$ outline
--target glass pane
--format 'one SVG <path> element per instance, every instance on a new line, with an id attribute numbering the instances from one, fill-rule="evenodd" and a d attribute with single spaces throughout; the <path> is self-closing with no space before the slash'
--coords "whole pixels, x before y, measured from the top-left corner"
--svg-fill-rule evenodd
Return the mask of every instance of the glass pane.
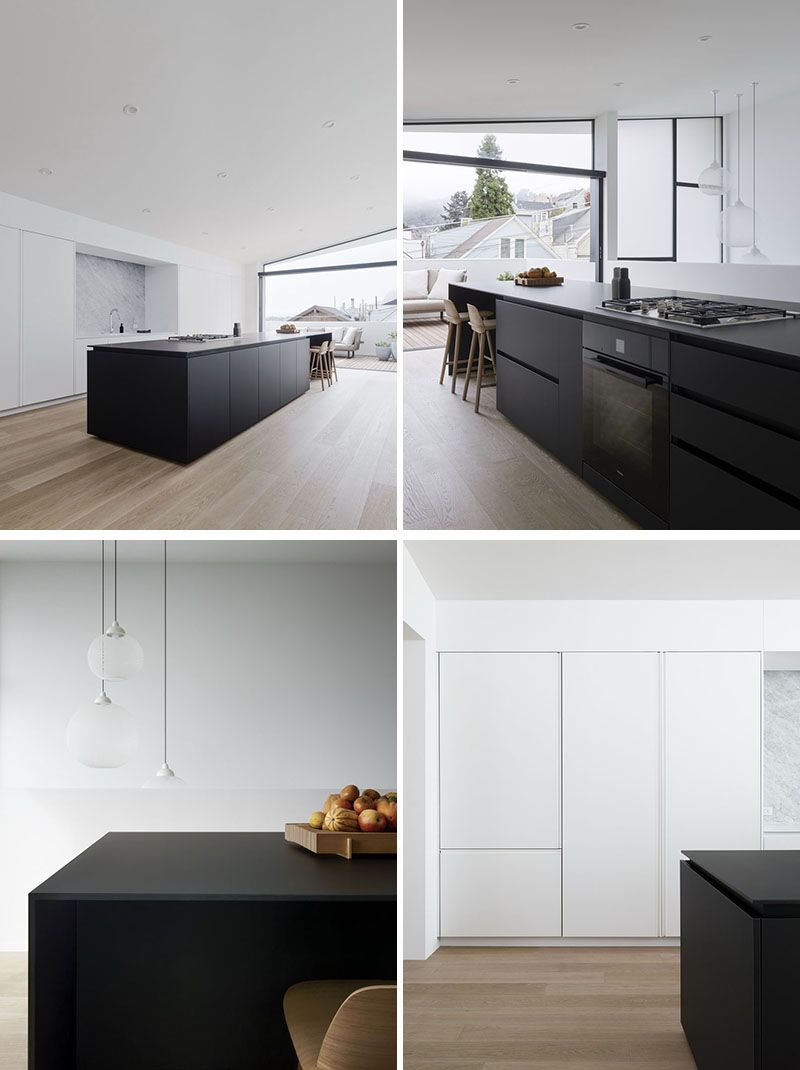
<path id="1" fill-rule="evenodd" d="M 396 231 L 390 231 L 366 242 L 362 239 L 356 242 L 340 244 L 331 249 L 290 258 L 266 264 L 264 270 L 273 271 L 355 263 L 366 263 L 396 260 Z"/>
<path id="2" fill-rule="evenodd" d="M 263 311 L 263 328 L 269 330 L 285 322 L 317 326 L 336 330 L 354 326 L 363 328 L 362 353 L 372 353 L 376 342 L 388 340 L 388 333 L 395 330 L 397 309 L 396 290 L 396 268 L 392 266 L 349 270 L 313 272 L 262 277 Z"/>
<path id="3" fill-rule="evenodd" d="M 570 167 L 592 168 L 592 121 L 560 121 L 556 122 L 483 124 L 474 127 L 454 126 L 438 126 L 434 128 L 408 127 L 404 132 L 404 149 L 472 157 L 480 155 L 479 148 L 485 135 L 494 135 L 496 147 L 500 154 L 493 150 L 492 157 L 513 161 Z"/>
<path id="4" fill-rule="evenodd" d="M 501 259 L 512 256 L 532 261 L 563 260 L 590 260 L 590 180 L 567 176 L 505 171 L 494 168 L 477 169 L 406 161 L 404 165 L 404 260 L 452 259 L 461 261 Z"/>
<path id="5" fill-rule="evenodd" d="M 721 119 L 716 120 L 716 136 L 714 136 L 714 118 L 703 118 L 677 119 L 677 181 L 682 182 L 697 183 L 699 174 L 712 163 L 715 151 L 717 161 L 721 150 Z"/>
<path id="6" fill-rule="evenodd" d="M 671 257 L 673 253 L 672 224 L 673 199 L 672 132 L 672 120 L 627 120 L 618 122 L 618 257 Z"/>
<path id="7" fill-rule="evenodd" d="M 677 257 L 679 261 L 704 262 L 713 262 L 717 263 L 721 261 L 721 249 L 716 230 L 716 225 L 721 209 L 721 199 L 708 196 L 697 189 L 679 186 L 677 205 Z"/>

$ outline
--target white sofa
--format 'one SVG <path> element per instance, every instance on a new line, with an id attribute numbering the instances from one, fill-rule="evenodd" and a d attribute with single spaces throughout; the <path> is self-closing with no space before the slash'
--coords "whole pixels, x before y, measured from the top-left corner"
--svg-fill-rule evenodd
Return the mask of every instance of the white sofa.
<path id="1" fill-rule="evenodd" d="M 438 313 L 441 319 L 444 309 L 444 299 L 448 297 L 449 284 L 466 281 L 466 271 L 462 269 L 428 268 L 417 268 L 403 271 L 403 318 L 432 313 Z"/>

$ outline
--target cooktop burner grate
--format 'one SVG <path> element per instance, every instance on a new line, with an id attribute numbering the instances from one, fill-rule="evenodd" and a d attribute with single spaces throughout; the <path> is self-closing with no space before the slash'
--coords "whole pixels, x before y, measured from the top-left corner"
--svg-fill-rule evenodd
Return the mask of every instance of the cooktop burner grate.
<path id="1" fill-rule="evenodd" d="M 168 340 L 172 342 L 202 342 L 227 339 L 234 336 L 225 334 L 191 334 L 179 336 L 170 336 Z"/>
<path id="2" fill-rule="evenodd" d="M 598 307 L 611 311 L 646 317 L 652 321 L 664 324 L 670 321 L 700 327 L 713 327 L 779 320 L 794 315 L 787 310 L 744 303 L 715 301 L 709 299 L 683 298 L 672 296 L 657 296 L 649 298 L 616 299 L 606 300 Z"/>

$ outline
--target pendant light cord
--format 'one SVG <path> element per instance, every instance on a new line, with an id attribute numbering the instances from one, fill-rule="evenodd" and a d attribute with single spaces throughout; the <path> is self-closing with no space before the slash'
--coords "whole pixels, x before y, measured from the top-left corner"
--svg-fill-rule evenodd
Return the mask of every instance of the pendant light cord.
<path id="1" fill-rule="evenodd" d="M 163 562 L 164 578 L 164 764 L 167 765 L 167 541 L 164 540 Z"/>
<path id="2" fill-rule="evenodd" d="M 719 91 L 715 89 L 716 90 L 712 90 L 713 104 L 712 142 L 712 160 L 717 161 L 716 124 L 716 119 L 717 95 Z"/>
<path id="3" fill-rule="evenodd" d="M 105 610 L 105 540 L 101 540 L 101 627 L 100 631 L 101 653 L 101 664 L 104 671 L 104 652 Z M 101 693 L 104 692 L 105 686 L 104 676 L 101 680 Z"/>
<path id="4" fill-rule="evenodd" d="M 756 90 L 757 82 L 752 82 L 753 100 L 753 135 L 752 158 L 752 197 L 753 201 L 752 208 L 752 232 L 753 238 L 752 242 L 754 249 L 756 246 L 756 145 Z"/>
<path id="5" fill-rule="evenodd" d="M 115 538 L 114 543 L 114 620 L 118 621 L 117 602 L 117 541 Z"/>
<path id="6" fill-rule="evenodd" d="M 741 99 L 742 95 L 740 92 L 737 96 L 737 203 L 741 203 Z"/>

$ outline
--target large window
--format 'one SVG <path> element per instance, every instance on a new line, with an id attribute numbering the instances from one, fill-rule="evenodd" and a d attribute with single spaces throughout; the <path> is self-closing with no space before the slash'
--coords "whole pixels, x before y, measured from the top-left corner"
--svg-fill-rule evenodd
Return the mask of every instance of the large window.
<path id="1" fill-rule="evenodd" d="M 694 118 L 620 119 L 618 125 L 618 256 L 620 260 L 646 260 L 722 262 L 722 250 L 717 233 L 717 221 L 723 200 L 703 194 L 698 187 L 698 176 L 711 162 L 713 155 L 722 160 L 722 118 L 698 117 Z"/>
<path id="2" fill-rule="evenodd" d="M 603 173 L 593 169 L 593 123 L 589 121 L 482 125 L 450 124 L 435 128 L 412 126 L 404 132 L 404 194 L 403 255 L 405 260 L 457 261 L 468 269 L 470 261 L 519 261 L 535 263 L 549 260 L 595 262 L 599 276 L 601 260 L 601 209 Z"/>
<path id="3" fill-rule="evenodd" d="M 396 289 L 396 232 L 390 231 L 356 243 L 349 243 L 291 259 L 265 264 L 260 275 L 260 322 L 262 330 L 268 330 L 286 322 L 318 326 L 333 330 L 356 326 L 362 328 L 364 352 L 372 352 L 376 341 L 382 341 L 395 330 L 397 308 Z"/>

